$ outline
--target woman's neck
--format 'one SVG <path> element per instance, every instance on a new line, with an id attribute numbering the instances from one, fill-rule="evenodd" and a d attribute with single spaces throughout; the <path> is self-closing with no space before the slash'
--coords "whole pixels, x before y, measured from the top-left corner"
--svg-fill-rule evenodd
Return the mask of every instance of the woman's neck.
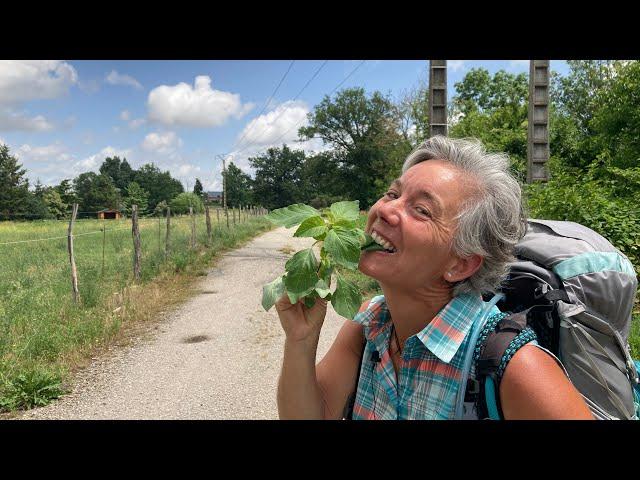
<path id="1" fill-rule="evenodd" d="M 403 348 L 405 342 L 408 338 L 424 329 L 432 320 L 435 316 L 452 298 L 452 292 L 450 288 L 442 289 L 414 291 L 410 293 L 404 290 L 387 286 L 381 285 L 390 314 L 395 327 L 398 338 Z"/>

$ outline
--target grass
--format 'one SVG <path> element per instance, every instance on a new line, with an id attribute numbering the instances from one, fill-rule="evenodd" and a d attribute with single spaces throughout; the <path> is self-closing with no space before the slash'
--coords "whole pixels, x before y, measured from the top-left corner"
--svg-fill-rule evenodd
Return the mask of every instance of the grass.
<path id="1" fill-rule="evenodd" d="M 208 243 L 204 215 L 196 216 L 197 248 L 190 250 L 191 221 L 188 216 L 171 218 L 170 253 L 164 258 L 165 221 L 154 218 L 141 219 L 142 268 L 141 280 L 137 285 L 133 280 L 133 246 L 130 220 L 78 220 L 74 228 L 74 247 L 81 301 L 79 305 L 74 304 L 71 293 L 70 270 L 66 238 L 27 243 L 0 245 L 0 384 L 0 411 L 10 411 L 44 405 L 66 392 L 73 372 L 84 365 L 97 352 L 127 340 L 141 326 L 191 294 L 190 286 L 197 277 L 206 274 L 206 269 L 222 251 L 238 246 L 259 233 L 271 229 L 271 224 L 262 217 L 252 217 L 227 229 L 223 220 L 219 226 L 213 214 L 213 239 Z M 34 222 L 0 222 L 0 243 L 54 237 L 65 237 L 68 224 L 62 221 L 38 221 Z"/>

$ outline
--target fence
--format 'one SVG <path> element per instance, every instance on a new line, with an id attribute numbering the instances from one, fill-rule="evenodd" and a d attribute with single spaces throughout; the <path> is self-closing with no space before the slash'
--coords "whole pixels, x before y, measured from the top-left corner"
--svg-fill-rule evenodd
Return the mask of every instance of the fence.
<path id="1" fill-rule="evenodd" d="M 65 261 L 68 283 L 70 278 L 72 296 L 74 303 L 81 303 L 82 294 L 89 294 L 89 304 L 95 295 L 96 279 L 108 276 L 121 278 L 121 283 L 128 283 L 131 272 L 135 283 L 154 274 L 169 261 L 174 261 L 178 270 L 187 263 L 185 257 L 195 252 L 199 245 L 210 247 L 215 245 L 226 246 L 227 238 L 252 219 L 266 214 L 267 210 L 260 207 L 229 208 L 226 213 L 232 220 L 227 228 L 224 221 L 225 213 L 222 209 L 216 209 L 215 217 L 208 206 L 203 214 L 172 215 L 168 208 L 166 216 L 140 218 L 135 207 L 132 216 L 124 219 L 77 220 L 78 207 L 76 203 L 68 220 L 54 220 L 0 225 L 0 239 L 15 236 L 14 240 L 0 241 L 0 276 L 5 277 L 0 282 L 6 288 L 5 293 L 10 294 L 17 284 L 41 283 L 51 275 L 60 284 L 59 271 Z M 24 238 L 25 224 L 36 238 Z M 132 232 L 127 242 L 127 230 Z M 4 308 L 0 301 L 0 314 Z M 62 231 L 63 226 L 66 230 L 66 236 Z"/>

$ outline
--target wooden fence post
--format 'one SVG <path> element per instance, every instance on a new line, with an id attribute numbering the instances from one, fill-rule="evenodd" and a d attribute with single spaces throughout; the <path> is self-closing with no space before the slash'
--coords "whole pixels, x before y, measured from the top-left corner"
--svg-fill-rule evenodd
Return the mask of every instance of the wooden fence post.
<path id="1" fill-rule="evenodd" d="M 137 283 L 140 279 L 141 275 L 141 247 L 139 227 L 138 220 L 138 205 L 132 205 L 132 232 L 134 247 L 134 278 Z"/>
<path id="2" fill-rule="evenodd" d="M 170 207 L 167 207 L 166 225 L 166 229 L 165 250 L 165 259 L 168 257 L 170 249 L 169 245 L 170 235 Z"/>
<path id="3" fill-rule="evenodd" d="M 105 275 L 104 274 L 105 258 L 105 253 L 106 233 L 106 226 L 103 220 L 103 225 L 102 229 L 103 233 L 103 240 L 102 259 L 102 265 L 101 276 Z"/>
<path id="4" fill-rule="evenodd" d="M 193 212 L 193 207 L 189 207 L 189 213 L 192 221 L 191 230 L 191 248 L 194 249 L 196 248 L 196 237 L 195 239 L 196 231 L 195 220 L 195 216 Z"/>
<path id="5" fill-rule="evenodd" d="M 208 243 L 210 246 L 211 242 L 212 235 L 211 228 L 211 224 L 209 206 L 207 206 L 209 205 L 205 206 L 206 219 L 207 235 Z"/>
<path id="6" fill-rule="evenodd" d="M 80 302 L 80 296 L 78 286 L 77 270 L 74 257 L 73 244 L 73 238 L 72 231 L 73 227 L 77 214 L 78 208 L 78 204 L 74 203 L 71 217 L 68 229 L 68 249 L 70 261 L 71 269 L 72 286 L 73 298 L 76 304 Z"/>

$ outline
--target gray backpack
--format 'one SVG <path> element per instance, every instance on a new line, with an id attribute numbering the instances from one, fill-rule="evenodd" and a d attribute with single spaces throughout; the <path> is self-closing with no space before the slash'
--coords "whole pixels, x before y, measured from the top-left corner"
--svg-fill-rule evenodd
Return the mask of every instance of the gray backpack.
<path id="1" fill-rule="evenodd" d="M 478 418 L 502 418 L 498 392 L 501 374 L 512 356 L 535 332 L 539 345 L 551 352 L 560 360 L 573 385 L 579 390 L 595 417 L 599 419 L 637 419 L 638 372 L 630 354 L 628 340 L 637 285 L 635 270 L 627 257 L 596 232 L 574 222 L 529 219 L 526 235 L 516 247 L 517 261 L 510 266 L 509 276 L 503 284 L 498 308 L 505 314 L 490 325 L 482 325 L 475 351 L 474 368 L 469 377 L 464 398 L 466 417 L 471 413 Z"/>

